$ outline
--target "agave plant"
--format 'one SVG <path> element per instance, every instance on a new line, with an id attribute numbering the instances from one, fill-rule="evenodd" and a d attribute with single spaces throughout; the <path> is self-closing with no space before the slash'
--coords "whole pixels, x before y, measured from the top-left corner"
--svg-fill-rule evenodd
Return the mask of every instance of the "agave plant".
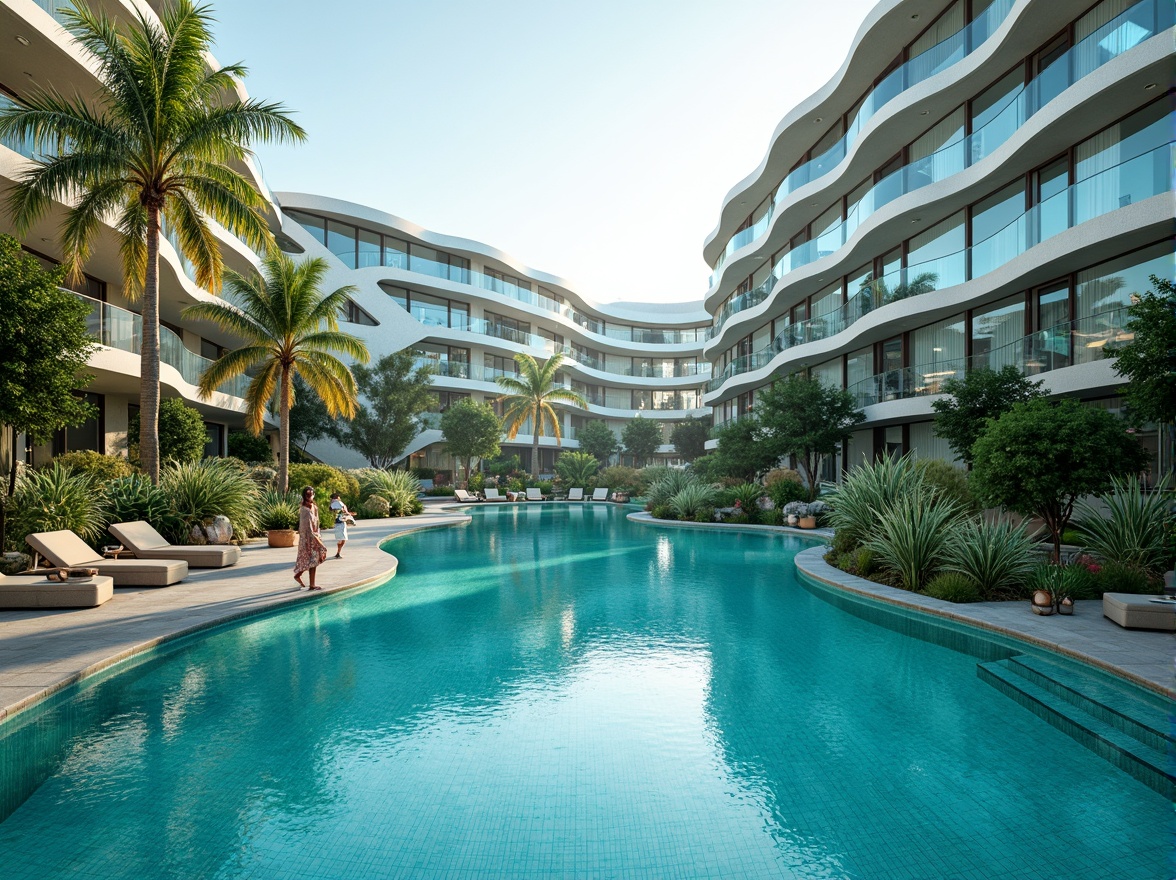
<path id="1" fill-rule="evenodd" d="M 262 531 L 290 529 L 298 528 L 300 499 L 296 493 L 285 493 L 272 488 L 264 492 L 260 500 L 258 511 L 258 529 Z"/>
<path id="2" fill-rule="evenodd" d="M 714 506 L 717 492 L 714 486 L 708 484 L 693 482 L 680 490 L 668 500 L 669 506 L 680 519 L 693 519 L 700 511 Z"/>
<path id="3" fill-rule="evenodd" d="M 96 491 L 94 481 L 89 475 L 74 472 L 71 468 L 55 463 L 49 467 L 39 470 L 26 469 L 20 474 L 15 491 L 9 503 L 9 535 L 19 546 L 28 534 L 47 531 L 70 530 L 92 544 L 101 538 L 107 521 L 107 514 L 102 493 Z"/>
<path id="4" fill-rule="evenodd" d="M 165 467 L 159 483 L 170 497 L 178 526 L 174 538 L 185 539 L 193 525 L 202 525 L 220 514 L 230 519 L 235 535 L 248 535 L 256 530 L 261 492 L 257 484 L 233 464 L 222 459 L 209 458 L 195 463 L 173 463 Z"/>
<path id="5" fill-rule="evenodd" d="M 866 543 L 875 530 L 880 516 L 902 498 L 920 492 L 924 482 L 923 472 L 916 465 L 916 460 L 909 454 L 898 458 L 884 457 L 875 461 L 867 461 L 847 473 L 842 484 L 829 500 L 829 520 L 843 542 L 852 548 Z"/>
<path id="6" fill-rule="evenodd" d="M 918 592 L 930 577 L 945 561 L 948 546 L 953 542 L 960 518 L 958 506 L 951 502 L 935 501 L 929 491 L 922 490 L 903 495 L 876 515 L 877 523 L 864 545 L 874 552 L 883 568 L 897 574 L 904 589 Z"/>
<path id="7" fill-rule="evenodd" d="M 1112 479 L 1113 492 L 1102 499 L 1109 513 L 1106 517 L 1093 505 L 1084 501 L 1077 504 L 1075 526 L 1082 536 L 1084 548 L 1105 562 L 1133 565 L 1153 573 L 1162 573 L 1167 567 L 1168 560 L 1165 545 L 1165 530 L 1171 515 L 1168 494 L 1169 481 L 1166 477 L 1152 492 L 1145 491 L 1137 476 Z"/>
<path id="8" fill-rule="evenodd" d="M 966 575 L 974 581 L 985 599 L 1017 598 L 1022 595 L 1024 585 L 1032 569 L 1031 554 L 1033 544 L 1024 525 L 1014 525 L 1008 521 L 988 522 L 981 520 L 962 522 L 945 554 L 943 569 Z"/>
<path id="9" fill-rule="evenodd" d="M 651 484 L 647 492 L 647 502 L 650 507 L 656 507 L 669 504 L 672 498 L 684 489 L 698 482 L 697 478 L 691 471 L 674 469 L 669 471 Z"/>
<path id="10" fill-rule="evenodd" d="M 171 498 L 165 490 L 153 484 L 145 474 L 134 473 L 113 480 L 105 485 L 104 498 L 110 523 L 145 521 L 162 534 L 174 533 L 178 526 L 172 507 Z"/>

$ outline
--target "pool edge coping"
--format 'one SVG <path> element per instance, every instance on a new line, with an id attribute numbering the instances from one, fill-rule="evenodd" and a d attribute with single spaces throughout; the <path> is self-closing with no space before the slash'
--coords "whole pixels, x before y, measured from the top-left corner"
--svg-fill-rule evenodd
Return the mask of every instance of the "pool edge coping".
<path id="1" fill-rule="evenodd" d="M 63 678 L 11 704 L 0 707 L 0 728 L 17 716 L 29 711 L 64 690 L 102 673 L 121 663 L 147 654 L 166 644 L 245 619 L 272 613 L 277 610 L 323 600 L 369 587 L 381 585 L 395 577 L 399 566 L 399 558 L 390 552 L 391 566 L 383 571 L 346 584 L 317 591 L 279 594 L 269 601 L 248 609 L 231 612 L 145 640 L 68 674 Z M 470 516 L 446 510 L 454 519 L 449 522 L 437 522 L 407 527 L 376 539 L 375 544 L 378 550 L 384 544 L 401 536 L 421 531 L 461 525 L 472 521 Z"/>

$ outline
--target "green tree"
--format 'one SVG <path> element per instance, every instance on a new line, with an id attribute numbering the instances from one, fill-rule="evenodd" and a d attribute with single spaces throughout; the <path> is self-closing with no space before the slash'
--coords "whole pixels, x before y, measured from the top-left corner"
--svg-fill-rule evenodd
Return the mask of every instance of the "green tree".
<path id="1" fill-rule="evenodd" d="M 539 440 L 549 426 L 558 446 L 563 442 L 559 416 L 551 403 L 558 402 L 587 408 L 587 401 L 577 392 L 557 384 L 555 378 L 563 359 L 563 354 L 558 352 L 541 365 L 527 354 L 516 354 L 514 358 L 519 369 L 518 376 L 496 376 L 496 383 L 506 392 L 500 399 L 505 402 L 504 422 L 508 439 L 513 440 L 529 420 L 533 438 L 532 459 L 532 477 L 537 479 L 539 474 Z"/>
<path id="2" fill-rule="evenodd" d="M 296 375 L 294 381 L 294 402 L 290 410 L 290 441 L 292 446 L 300 449 L 304 459 L 308 443 L 326 436 L 339 440 L 340 432 L 337 421 L 332 416 L 325 403 L 300 375 Z"/>
<path id="3" fill-rule="evenodd" d="M 275 463 L 273 452 L 269 440 L 263 435 L 255 435 L 247 431 L 238 430 L 228 432 L 227 443 L 229 455 L 237 458 L 248 463 L 260 463 L 268 466 Z"/>
<path id="4" fill-rule="evenodd" d="M 31 138 L 39 155 L 20 175 L 7 200 L 15 227 L 25 233 L 55 204 L 68 205 L 61 231 L 61 246 L 71 274 L 79 278 L 95 238 L 110 219 L 120 234 L 125 290 L 141 296 L 140 454 L 142 468 L 156 484 L 159 478 L 159 246 L 165 223 L 194 269 L 198 285 L 217 292 L 223 273 L 222 253 L 209 221 L 213 219 L 260 251 L 273 242 L 262 212 L 266 202 L 250 180 L 237 171 L 255 140 L 302 141 L 306 135 L 279 104 L 240 99 L 238 90 L 246 70 L 240 63 L 214 68 L 207 63 L 213 41 L 209 8 L 183 0 L 161 5 L 158 22 L 138 10 L 114 19 L 76 0 L 61 7 L 66 28 L 85 50 L 100 85 L 90 104 L 51 90 L 33 90 L 0 113 L 0 139 Z"/>
<path id="5" fill-rule="evenodd" d="M 499 440 L 502 433 L 502 424 L 491 405 L 468 398 L 463 398 L 449 407 L 441 416 L 441 429 L 448 453 L 459 460 L 464 460 L 467 485 L 472 472 L 472 461 L 475 457 L 481 459 L 497 456 L 500 450 Z"/>
<path id="6" fill-rule="evenodd" d="M 417 366 L 417 352 L 406 349 L 383 356 L 373 367 L 355 366 L 354 371 L 363 399 L 351 423 L 342 430 L 342 442 L 366 457 L 373 467 L 389 468 L 402 458 L 409 444 L 422 430 L 419 416 L 439 404 L 431 389 L 432 371 L 426 366 Z"/>
<path id="7" fill-rule="evenodd" d="M 11 498 L 16 489 L 17 435 L 23 433 L 34 443 L 47 442 L 57 430 L 82 423 L 96 414 L 94 407 L 73 394 L 74 390 L 84 388 L 93 378 L 83 371 L 96 344 L 87 327 L 88 306 L 71 293 L 59 288 L 65 269 L 44 270 L 36 259 L 22 251 L 14 237 L 0 234 L 0 350 L 4 366 L 0 370 L 0 423 L 6 435 L 0 446 L 5 449 L 6 498 Z M 0 549 L 5 546 L 5 503 L 0 503 Z"/>
<path id="8" fill-rule="evenodd" d="M 565 487 L 585 487 L 594 479 L 599 467 L 599 463 L 596 457 L 586 452 L 574 451 L 569 451 L 561 454 L 555 464 L 555 469 Z"/>
<path id="9" fill-rule="evenodd" d="M 179 397 L 161 400 L 158 425 L 159 441 L 159 455 L 162 463 L 191 463 L 201 460 L 209 440 L 209 435 L 202 416 L 198 410 L 187 405 Z M 128 452 L 132 462 L 139 463 L 140 424 L 133 422 L 128 425 Z"/>
<path id="10" fill-rule="evenodd" d="M 611 457 L 619 448 L 617 437 L 604 420 L 593 420 L 588 422 L 576 433 L 580 449 L 594 456 L 601 465 L 606 465 Z"/>
<path id="11" fill-rule="evenodd" d="M 1122 345 L 1104 349 L 1107 355 L 1115 358 L 1114 369 L 1117 374 L 1128 379 L 1130 383 L 1123 392 L 1129 416 L 1137 426 L 1145 422 L 1176 424 L 1176 286 L 1172 281 L 1152 275 L 1150 279 L 1153 289 L 1141 295 L 1128 308 L 1129 319 L 1125 328 L 1131 335 L 1131 341 Z"/>
<path id="12" fill-rule="evenodd" d="M 671 432 L 670 441 L 678 454 L 688 462 L 692 462 L 699 457 L 705 454 L 705 445 L 708 439 L 711 425 L 709 419 L 697 419 L 688 416 L 685 421 L 678 423 Z"/>
<path id="13" fill-rule="evenodd" d="M 267 409 L 276 395 L 279 413 L 279 452 L 277 488 L 284 493 L 288 488 L 290 437 L 290 410 L 295 400 L 294 378 L 301 376 L 334 416 L 354 417 L 357 404 L 357 384 L 352 372 L 336 353 L 365 364 L 370 356 L 362 340 L 338 330 L 338 319 L 354 289 L 348 285 L 324 296 L 320 288 L 328 266 L 320 257 L 297 263 L 275 247 L 262 262 L 263 274 L 247 278 L 231 272 L 227 278 L 228 301 L 205 301 L 186 308 L 185 318 L 212 321 L 245 342 L 209 365 L 202 374 L 198 388 L 206 400 L 223 383 L 250 370 L 253 377 L 246 392 L 246 426 L 253 434 L 261 434 Z"/>
<path id="14" fill-rule="evenodd" d="M 1112 478 L 1137 473 L 1147 465 L 1147 455 L 1136 439 L 1126 432 L 1126 424 L 1102 409 L 1085 406 L 1073 399 L 1056 402 L 1040 399 L 1018 403 L 997 419 L 987 419 L 982 433 L 973 446 L 972 489 L 987 505 L 1001 505 L 1020 514 L 1040 517 L 1053 538 L 1055 560 L 1060 558 L 1061 535 L 1069 522 L 1076 501 L 1080 496 L 1104 494 L 1112 488 Z"/>
<path id="15" fill-rule="evenodd" d="M 866 418 L 848 391 L 830 386 L 815 378 L 793 374 L 783 380 L 778 380 L 758 395 L 755 408 L 760 428 L 761 441 L 777 459 L 785 455 L 795 455 L 808 487 L 810 499 L 815 498 L 819 490 L 819 470 L 822 457 L 836 453 L 839 443 Z"/>
<path id="16" fill-rule="evenodd" d="M 708 473 L 708 477 L 723 476 L 737 477 L 747 481 L 754 481 L 758 474 L 775 466 L 780 455 L 763 442 L 759 421 L 754 413 L 750 413 L 737 420 L 727 422 L 716 430 L 717 448 L 713 455 L 702 458 L 709 459 L 699 471 Z"/>
<path id="17" fill-rule="evenodd" d="M 657 449 L 663 443 L 662 425 L 657 421 L 638 416 L 625 425 L 621 437 L 621 441 L 626 453 L 634 457 L 636 466 L 640 467 L 645 465 L 648 459 L 654 455 Z"/>
<path id="18" fill-rule="evenodd" d="M 954 453 L 970 468 L 973 462 L 972 447 L 985 428 L 986 420 L 999 418 L 1016 404 L 1045 397 L 1041 382 L 1035 382 L 1024 376 L 1017 367 L 1009 365 L 997 371 L 986 368 L 971 370 L 961 379 L 950 379 L 942 385 L 945 396 L 932 402 L 932 408 L 936 411 L 935 434 L 947 441 Z"/>

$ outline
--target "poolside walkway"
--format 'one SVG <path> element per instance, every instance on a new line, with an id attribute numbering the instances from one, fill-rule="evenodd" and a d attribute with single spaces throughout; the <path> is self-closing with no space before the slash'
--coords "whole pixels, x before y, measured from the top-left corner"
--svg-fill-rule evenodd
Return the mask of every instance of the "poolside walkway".
<path id="1" fill-rule="evenodd" d="M 181 583 L 165 588 L 116 588 L 114 598 L 98 608 L 0 610 L 0 720 L 70 684 L 130 656 L 187 633 L 284 604 L 317 600 L 324 596 L 369 584 L 395 574 L 397 558 L 379 549 L 379 543 L 390 535 L 469 520 L 459 512 L 447 512 L 430 505 L 422 515 L 403 519 L 360 520 L 350 531 L 351 538 L 340 561 L 330 558 L 319 568 L 318 582 L 325 590 L 312 593 L 299 589 L 291 574 L 296 549 L 269 548 L 264 541 L 244 545 L 242 561 L 227 569 L 193 569 Z M 324 540 L 333 555 L 332 535 L 324 533 Z"/>

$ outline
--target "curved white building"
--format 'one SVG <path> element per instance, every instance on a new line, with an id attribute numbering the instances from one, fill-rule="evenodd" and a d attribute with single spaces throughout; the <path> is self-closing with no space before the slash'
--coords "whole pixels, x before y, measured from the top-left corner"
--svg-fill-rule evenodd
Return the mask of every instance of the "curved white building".
<path id="1" fill-rule="evenodd" d="M 862 27 L 839 74 L 781 121 L 759 168 L 731 191 L 703 251 L 714 271 L 705 301 L 715 329 L 704 351 L 715 367 L 705 398 L 720 425 L 751 410 L 758 390 L 777 377 L 801 371 L 851 391 L 868 416 L 842 460 L 886 449 L 952 458 L 949 448 L 933 432 L 931 403 L 944 381 L 974 367 L 1012 364 L 1041 379 L 1054 395 L 1072 395 L 1115 409 L 1118 380 L 1101 347 L 1122 339 L 1130 296 L 1149 287 L 1149 274 L 1173 278 L 1173 3 L 1169 0 L 1078 0 L 905 0 L 879 4 Z M 825 477 L 836 478 L 837 463 L 831 462 Z"/>
<path id="2" fill-rule="evenodd" d="M 590 403 L 587 409 L 557 405 L 562 416 L 563 448 L 577 448 L 577 432 L 588 420 L 603 419 L 618 436 L 627 423 L 638 416 L 657 420 L 664 431 L 660 459 L 675 460 L 668 436 L 675 424 L 689 417 L 709 418 L 710 410 L 701 401 L 711 365 L 700 354 L 711 323 L 700 302 L 682 304 L 596 303 L 576 293 L 564 279 L 534 269 L 487 245 L 430 231 L 388 213 L 325 197 L 295 193 L 278 193 L 284 216 L 283 235 L 308 255 L 324 257 L 331 267 L 326 289 L 349 284 L 359 289 L 348 315 L 349 330 L 365 340 L 374 359 L 410 346 L 417 348 L 436 371 L 433 381 L 442 410 L 463 396 L 493 402 L 502 392 L 494 377 L 517 372 L 513 356 L 523 352 L 542 360 L 559 351 L 566 357 L 561 379 Z M 447 469 L 452 466 L 434 416 L 407 451 L 417 465 Z M 365 463 L 355 452 L 324 443 L 310 449 L 329 461 L 359 465 Z M 533 437 L 528 431 L 504 443 L 504 455 L 518 454 L 529 468 Z M 554 437 L 540 437 L 540 472 L 551 473 L 557 448 Z"/>

